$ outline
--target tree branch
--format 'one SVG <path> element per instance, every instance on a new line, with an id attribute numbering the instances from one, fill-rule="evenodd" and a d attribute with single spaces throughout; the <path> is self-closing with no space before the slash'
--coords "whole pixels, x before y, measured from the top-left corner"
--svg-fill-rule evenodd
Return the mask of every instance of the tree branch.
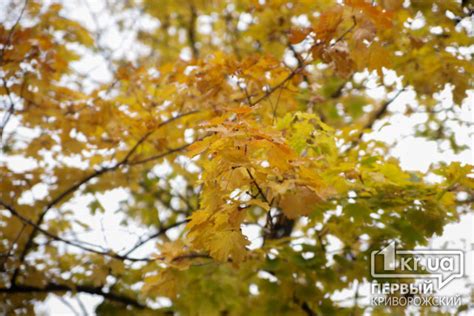
<path id="1" fill-rule="evenodd" d="M 8 123 L 13 115 L 15 111 L 15 103 L 11 95 L 11 92 L 8 86 L 6 81 L 2 77 L 2 83 L 9 101 L 10 102 L 10 106 L 6 109 L 6 112 L 3 117 L 0 124 L 0 151 L 3 151 L 3 147 L 2 145 L 3 141 L 3 137 L 4 131 Z"/>
<path id="2" fill-rule="evenodd" d="M 31 226 L 39 232 L 40 232 L 50 239 L 64 243 L 81 249 L 85 251 L 117 259 L 121 260 L 140 261 L 153 261 L 153 259 L 147 258 L 131 258 L 126 255 L 120 255 L 115 253 L 111 251 L 102 251 L 91 248 L 74 241 L 68 240 L 53 234 L 37 225 L 32 221 L 22 215 L 10 205 L 0 199 L 0 205 L 4 207 L 13 215 L 18 218 L 24 223 Z"/>
<path id="3" fill-rule="evenodd" d="M 59 296 L 58 299 L 67 307 L 68 307 L 73 314 L 75 316 L 80 316 L 80 315 L 76 310 L 72 304 L 67 301 L 64 297 Z"/>
<path id="4" fill-rule="evenodd" d="M 367 120 L 360 130 L 356 140 L 352 141 L 349 147 L 345 150 L 344 151 L 345 154 L 359 144 L 362 139 L 363 135 L 365 134 L 365 130 L 370 129 L 373 127 L 374 123 L 385 115 L 390 104 L 394 102 L 400 95 L 401 93 L 405 91 L 404 87 L 396 93 L 395 96 L 390 99 L 386 101 L 377 109 L 370 114 Z"/>
<path id="5" fill-rule="evenodd" d="M 189 222 L 189 220 L 186 220 L 178 222 L 162 228 L 155 233 L 142 240 L 140 240 L 131 248 L 122 256 L 127 256 L 131 254 L 132 253 L 151 240 L 165 233 L 170 229 L 177 227 L 188 222 Z"/>
<path id="6" fill-rule="evenodd" d="M 249 106 L 252 107 L 256 105 L 282 87 L 289 81 L 297 74 L 303 70 L 304 68 L 297 67 L 284 79 L 279 83 L 276 85 L 272 87 L 267 91 L 266 91 L 264 95 L 259 98 L 251 103 Z"/>
<path id="7" fill-rule="evenodd" d="M 93 179 L 98 177 L 105 173 L 113 171 L 120 168 L 124 165 L 126 165 L 131 157 L 136 151 L 140 145 L 144 143 L 156 130 L 179 119 L 189 115 L 197 113 L 199 111 L 190 111 L 159 123 L 155 129 L 148 132 L 142 136 L 125 156 L 124 158 L 111 167 L 104 167 L 83 178 L 65 190 L 45 206 L 37 221 L 33 224 L 33 229 L 19 257 L 19 263 L 12 276 L 11 282 L 14 284 L 18 276 L 20 267 L 33 244 L 33 241 L 48 211 L 70 194 L 76 191 L 79 187 Z M 161 158 L 173 152 L 169 152 L 159 155 Z"/>
<path id="8" fill-rule="evenodd" d="M 0 288 L 0 293 L 12 294 L 21 293 L 43 293 L 66 292 L 81 292 L 90 294 L 99 295 L 106 299 L 127 305 L 132 306 L 136 308 L 143 309 L 147 307 L 135 299 L 118 293 L 109 292 L 105 292 L 102 287 L 97 287 L 82 285 L 71 287 L 65 285 L 53 283 L 49 283 L 43 287 L 37 287 L 26 285 L 14 285 L 8 288 Z"/>
<path id="9" fill-rule="evenodd" d="M 195 6 L 192 3 L 189 8 L 190 10 L 190 18 L 189 23 L 187 28 L 187 32 L 189 44 L 191 48 L 192 54 L 193 59 L 197 59 L 199 56 L 199 52 L 196 45 L 196 24 L 197 14 Z"/>
<path id="10" fill-rule="evenodd" d="M 1 51 L 0 58 L 0 63 L 3 63 L 4 53 L 6 48 L 10 45 L 12 37 L 16 28 L 19 24 L 21 19 L 22 18 L 28 4 L 28 1 L 30 0 L 25 0 L 19 16 L 12 27 L 9 32 L 6 40 L 3 44 Z"/>
<path id="11" fill-rule="evenodd" d="M 192 145 L 192 144 L 198 140 L 194 141 L 194 142 L 180 146 L 176 148 L 169 149 L 169 150 L 163 153 L 152 156 L 142 159 L 130 161 L 127 163 L 129 166 L 133 166 L 146 163 L 149 162 L 160 159 L 168 155 L 178 152 L 182 151 Z"/>
<path id="12" fill-rule="evenodd" d="M 263 191 L 252 174 L 248 168 L 246 168 L 247 173 L 252 181 L 256 187 L 259 193 L 262 197 L 266 203 L 270 205 L 271 203 L 267 198 Z"/>

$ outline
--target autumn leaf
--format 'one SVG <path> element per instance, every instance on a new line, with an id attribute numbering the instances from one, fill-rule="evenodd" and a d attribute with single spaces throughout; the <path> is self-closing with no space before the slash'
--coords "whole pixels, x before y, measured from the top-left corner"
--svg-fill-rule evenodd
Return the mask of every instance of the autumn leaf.
<path id="1" fill-rule="evenodd" d="M 317 204 L 322 202 L 323 200 L 317 193 L 306 187 L 296 187 L 296 188 L 287 192 L 281 197 L 280 204 L 285 214 L 288 218 L 293 219 L 303 216 L 308 215 L 316 208 Z"/>
<path id="2" fill-rule="evenodd" d="M 209 241 L 209 248 L 211 256 L 217 260 L 226 262 L 225 261 L 229 260 L 229 255 L 234 263 L 239 263 L 244 259 L 246 255 L 246 251 L 245 246 L 249 245 L 248 244 L 248 240 L 239 232 L 235 231 L 222 231 L 216 233 Z"/>
<path id="3" fill-rule="evenodd" d="M 337 5 L 323 12 L 317 21 L 317 22 L 313 28 L 316 34 L 317 38 L 323 40 L 321 41 L 327 42 L 335 33 L 339 25 L 343 19 L 343 7 Z"/>
<path id="4" fill-rule="evenodd" d="M 291 44 L 297 44 L 301 42 L 306 38 L 309 33 L 309 30 L 296 29 L 292 29 L 289 34 L 288 38 Z"/>

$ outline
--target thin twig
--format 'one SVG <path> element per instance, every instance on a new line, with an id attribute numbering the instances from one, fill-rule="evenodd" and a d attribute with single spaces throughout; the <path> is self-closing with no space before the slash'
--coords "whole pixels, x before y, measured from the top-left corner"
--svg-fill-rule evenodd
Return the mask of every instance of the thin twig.
<path id="1" fill-rule="evenodd" d="M 79 316 L 80 315 L 76 310 L 73 305 L 64 298 L 65 297 L 59 296 L 58 297 L 58 298 L 64 305 L 68 307 L 75 316 Z"/>
<path id="2" fill-rule="evenodd" d="M 76 299 L 81 310 L 84 316 L 88 316 L 88 313 L 84 304 L 80 298 L 78 294 L 76 297 Z"/>
<path id="3" fill-rule="evenodd" d="M 25 0 L 19 16 L 14 24 L 10 30 L 8 34 L 7 39 L 3 45 L 0 55 L 0 64 L 3 63 L 4 53 L 6 48 L 10 45 L 14 32 L 16 28 L 19 24 L 22 17 L 25 11 L 29 0 Z"/>
<path id="4" fill-rule="evenodd" d="M 388 100 L 383 103 L 380 107 L 370 114 L 369 118 L 361 128 L 356 140 L 352 141 L 347 149 L 345 149 L 343 153 L 346 153 L 358 145 L 362 139 L 363 135 L 364 135 L 366 130 L 372 128 L 376 121 L 383 117 L 387 110 L 390 104 L 394 102 L 400 95 L 401 93 L 405 91 L 405 89 L 400 89 L 395 95 L 395 96 Z"/>
<path id="5" fill-rule="evenodd" d="M 156 238 L 164 234 L 170 229 L 177 227 L 186 223 L 190 221 L 189 220 L 185 220 L 183 221 L 177 222 L 168 226 L 162 228 L 155 233 L 149 236 L 144 239 L 140 240 L 131 248 L 122 255 L 124 256 L 128 256 L 135 251 L 151 240 Z"/>
<path id="6" fill-rule="evenodd" d="M 140 261 L 152 261 L 155 259 L 145 258 L 133 258 L 117 254 L 111 251 L 102 251 L 91 248 L 81 244 L 75 241 L 68 240 L 53 234 L 50 232 L 42 228 L 29 219 L 20 214 L 17 210 L 7 203 L 1 200 L 0 201 L 0 205 L 7 209 L 12 215 L 20 219 L 24 223 L 33 227 L 36 231 L 40 232 L 47 237 L 53 240 L 61 242 L 66 244 L 83 250 L 89 252 L 113 258 L 121 260 Z M 12 284 L 14 279 L 12 278 Z"/>
<path id="7" fill-rule="evenodd" d="M 337 43 L 344 39 L 344 37 L 354 29 L 357 24 L 357 22 L 354 15 L 353 17 L 352 15 L 353 24 L 350 28 L 345 31 L 341 36 L 339 36 L 331 46 L 333 46 Z"/>

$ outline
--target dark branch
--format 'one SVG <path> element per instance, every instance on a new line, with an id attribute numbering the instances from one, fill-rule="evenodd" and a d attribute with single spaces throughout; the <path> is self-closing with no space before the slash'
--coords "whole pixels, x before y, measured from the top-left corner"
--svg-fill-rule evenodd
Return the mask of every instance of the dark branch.
<path id="1" fill-rule="evenodd" d="M 31 226 L 39 232 L 40 232 L 50 239 L 64 243 L 81 249 L 85 251 L 121 260 L 140 261 L 151 261 L 154 259 L 146 258 L 131 258 L 125 255 L 120 255 L 115 253 L 111 251 L 102 251 L 91 248 L 81 244 L 77 242 L 62 238 L 58 236 L 53 234 L 37 225 L 32 221 L 22 215 L 10 205 L 0 199 L 0 205 L 6 208 L 11 214 L 20 219 L 23 223 Z"/>
<path id="2" fill-rule="evenodd" d="M 189 44 L 191 48 L 193 58 L 196 59 L 199 57 L 199 52 L 196 45 L 196 23 L 197 15 L 196 8 L 191 3 L 190 8 L 190 17 L 189 24 L 187 29 Z"/>
<path id="3" fill-rule="evenodd" d="M 296 75 L 301 72 L 304 68 L 297 67 L 289 75 L 278 84 L 272 87 L 270 87 L 268 91 L 266 91 L 264 95 L 254 101 L 250 104 L 250 108 L 256 105 L 273 94 L 276 91 L 281 88 L 288 82 Z"/>
<path id="4" fill-rule="evenodd" d="M 349 151 L 359 144 L 366 130 L 371 129 L 375 123 L 377 121 L 383 117 L 387 111 L 388 108 L 390 104 L 394 102 L 405 89 L 400 89 L 395 95 L 395 96 L 388 100 L 383 103 L 380 107 L 370 114 L 369 118 L 367 120 L 360 130 L 359 134 L 357 135 L 357 139 L 351 142 L 350 145 L 344 152 L 345 153 Z"/>
<path id="5" fill-rule="evenodd" d="M 9 32 L 6 40 L 3 44 L 3 46 L 1 50 L 0 59 L 0 63 L 3 63 L 4 54 L 5 50 L 10 44 L 14 33 L 22 18 L 28 4 L 28 1 L 30 0 L 25 0 L 19 16 L 12 27 Z"/>
<path id="6" fill-rule="evenodd" d="M 195 142 L 183 145 L 176 148 L 169 149 L 169 150 L 163 153 L 142 159 L 135 160 L 131 161 L 128 162 L 128 165 L 133 166 L 146 163 L 149 162 L 160 159 L 171 154 L 182 151 L 190 146 Z"/>
<path id="7" fill-rule="evenodd" d="M 132 306 L 136 308 L 143 309 L 147 306 L 139 302 L 135 299 L 118 293 L 109 292 L 105 292 L 102 287 L 95 287 L 91 286 L 79 285 L 71 287 L 64 285 L 53 283 L 49 283 L 43 287 L 37 287 L 26 285 L 15 285 L 11 287 L 7 288 L 0 288 L 0 293 L 12 294 L 21 293 L 43 293 L 66 292 L 79 292 L 91 294 L 99 295 L 109 300 L 127 305 Z"/>
<path id="8" fill-rule="evenodd" d="M 267 198 L 260 186 L 257 182 L 256 180 L 248 168 L 246 170 L 250 178 L 256 187 L 259 193 L 262 197 L 266 203 L 270 205 L 271 203 Z"/>
<path id="9" fill-rule="evenodd" d="M 151 240 L 156 238 L 164 234 L 170 229 L 177 227 L 190 221 L 188 220 L 183 220 L 185 221 L 178 222 L 162 228 L 155 233 L 151 235 L 144 239 L 140 240 L 130 249 L 122 256 L 127 256 L 138 249 Z"/>

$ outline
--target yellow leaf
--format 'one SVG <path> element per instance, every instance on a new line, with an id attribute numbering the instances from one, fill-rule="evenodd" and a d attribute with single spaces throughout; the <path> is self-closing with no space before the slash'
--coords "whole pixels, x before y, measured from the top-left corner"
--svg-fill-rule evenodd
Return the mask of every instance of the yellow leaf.
<path id="1" fill-rule="evenodd" d="M 189 217 L 190 221 L 187 225 L 187 228 L 190 230 L 199 225 L 207 222 L 210 218 L 212 214 L 209 211 L 205 210 L 200 210 L 193 212 L 191 216 Z"/>
<path id="2" fill-rule="evenodd" d="M 249 205 L 254 205 L 258 206 L 267 211 L 270 209 L 270 205 L 266 202 L 257 199 L 253 199 L 245 203 Z"/>
<path id="3" fill-rule="evenodd" d="M 202 139 L 204 140 L 198 141 L 189 146 L 186 155 L 189 157 L 193 157 L 203 152 L 209 147 L 210 143 L 210 139 L 209 137 L 207 138 Z"/>
<path id="4" fill-rule="evenodd" d="M 279 204 L 288 218 L 293 219 L 303 216 L 307 215 L 314 210 L 316 205 L 322 202 L 322 198 L 317 194 L 313 191 L 306 187 L 300 187 L 295 190 L 288 191 L 287 193 L 283 195 L 281 199 Z"/>
<path id="5" fill-rule="evenodd" d="M 246 252 L 245 246 L 249 244 L 248 240 L 240 232 L 233 230 L 229 230 L 225 231 L 216 232 L 209 242 L 209 247 L 210 255 L 217 260 L 225 262 L 231 257 L 234 263 L 239 263 L 245 258 Z"/>
<path id="6" fill-rule="evenodd" d="M 141 291 L 147 295 L 156 296 L 164 296 L 172 298 L 176 297 L 178 280 L 176 271 L 171 269 L 166 269 L 155 275 L 144 278 L 144 284 Z"/>

